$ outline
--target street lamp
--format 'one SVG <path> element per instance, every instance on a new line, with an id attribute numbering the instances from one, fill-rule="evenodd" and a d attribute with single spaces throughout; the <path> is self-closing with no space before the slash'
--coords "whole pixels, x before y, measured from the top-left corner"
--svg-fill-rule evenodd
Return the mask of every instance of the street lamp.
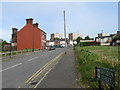
<path id="1" fill-rule="evenodd" d="M 67 44 L 66 37 L 66 19 L 65 14 L 65 10 L 63 11 L 64 17 L 64 31 L 65 43 L 65 48 L 66 46 L 66 42 Z"/>
<path id="2" fill-rule="evenodd" d="M 12 55 L 11 53 L 12 49 L 12 44 L 11 46 L 12 40 L 10 40 L 10 59 Z"/>
<path id="3" fill-rule="evenodd" d="M 34 26 L 33 28 L 33 35 L 32 33 L 33 37 L 32 46 L 32 52 L 34 52 Z"/>

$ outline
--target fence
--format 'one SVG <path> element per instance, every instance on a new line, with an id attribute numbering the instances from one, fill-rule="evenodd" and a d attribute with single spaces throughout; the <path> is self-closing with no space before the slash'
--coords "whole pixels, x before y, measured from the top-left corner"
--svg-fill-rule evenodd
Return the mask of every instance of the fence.
<path id="1" fill-rule="evenodd" d="M 15 51 L 3 52 L 5 53 L 0 53 L 0 56 L 6 56 L 19 54 L 30 52 L 32 52 L 33 50 L 33 49 L 28 49 L 26 50 Z M 40 51 L 38 49 L 34 49 L 35 50 L 33 51 Z"/>

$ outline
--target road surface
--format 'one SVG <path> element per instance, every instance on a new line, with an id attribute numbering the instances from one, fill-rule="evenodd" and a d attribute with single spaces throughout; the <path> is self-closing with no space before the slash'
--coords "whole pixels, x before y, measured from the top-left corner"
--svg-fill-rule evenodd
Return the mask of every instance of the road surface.
<path id="1" fill-rule="evenodd" d="M 52 51 L 45 50 L 37 52 L 32 53 L 28 53 L 21 55 L 17 58 L 17 56 L 10 59 L 4 60 L 2 62 L 2 69 L 0 72 L 1 74 L 2 72 L 2 88 L 37 88 L 52 87 L 71 87 L 75 87 L 75 79 L 76 79 L 74 63 L 73 59 L 67 60 L 70 58 L 69 54 L 65 55 L 65 48 L 58 48 L 55 50 L 50 50 Z M 55 85 L 48 84 L 47 86 L 43 84 L 47 81 L 48 83 L 53 82 L 57 82 L 57 81 L 56 76 L 58 76 L 58 78 L 62 78 L 60 83 L 59 81 L 59 83 L 54 86 Z M 62 84 L 66 78 L 66 85 L 64 85 Z M 51 77 L 51 76 L 55 78 L 56 80 L 52 80 Z M 60 77 L 58 72 L 62 72 Z M 66 48 L 67 52 L 72 52 L 67 49 Z M 67 76 L 65 76 L 65 72 L 68 73 Z M 58 84 L 60 84 L 61 82 L 61 85 L 59 86 Z M 71 56 L 72 58 L 74 57 L 72 56 Z M 65 65 L 66 67 L 63 66 Z M 63 73 L 62 71 L 63 68 Z M 71 82 L 73 83 L 68 83 Z M 72 84 L 73 86 L 70 85 Z M 72 50 L 71 48 L 70 50 Z M 65 60 L 67 61 L 64 61 Z M 66 77 L 63 77 L 64 76 Z"/>

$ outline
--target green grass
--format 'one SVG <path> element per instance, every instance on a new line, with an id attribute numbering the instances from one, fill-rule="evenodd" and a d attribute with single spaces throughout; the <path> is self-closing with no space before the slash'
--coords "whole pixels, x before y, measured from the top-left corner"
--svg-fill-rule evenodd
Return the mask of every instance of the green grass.
<path id="1" fill-rule="evenodd" d="M 119 61 L 120 62 L 118 58 L 119 54 L 118 56 L 118 47 L 106 46 L 86 46 L 84 47 L 75 47 L 75 53 L 77 61 L 77 69 L 80 75 L 80 81 L 79 79 L 80 85 L 81 83 L 83 87 L 87 88 L 89 87 L 94 88 L 98 87 L 98 85 L 96 81 L 94 80 L 95 76 L 95 69 L 96 65 L 98 67 L 110 68 L 114 68 L 116 71 L 116 88 L 118 88 L 119 87 L 120 89 L 120 65 Z M 103 86 L 103 87 L 107 87 L 104 83 Z"/>

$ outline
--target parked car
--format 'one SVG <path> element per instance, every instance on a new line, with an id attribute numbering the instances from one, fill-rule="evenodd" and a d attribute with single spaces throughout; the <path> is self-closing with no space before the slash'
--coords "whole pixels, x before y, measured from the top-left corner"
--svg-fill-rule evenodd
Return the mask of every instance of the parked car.
<path id="1" fill-rule="evenodd" d="M 60 48 L 64 48 L 64 46 L 60 46 Z"/>
<path id="2" fill-rule="evenodd" d="M 55 50 L 55 48 L 56 47 L 52 46 L 48 49 L 51 50 Z"/>

